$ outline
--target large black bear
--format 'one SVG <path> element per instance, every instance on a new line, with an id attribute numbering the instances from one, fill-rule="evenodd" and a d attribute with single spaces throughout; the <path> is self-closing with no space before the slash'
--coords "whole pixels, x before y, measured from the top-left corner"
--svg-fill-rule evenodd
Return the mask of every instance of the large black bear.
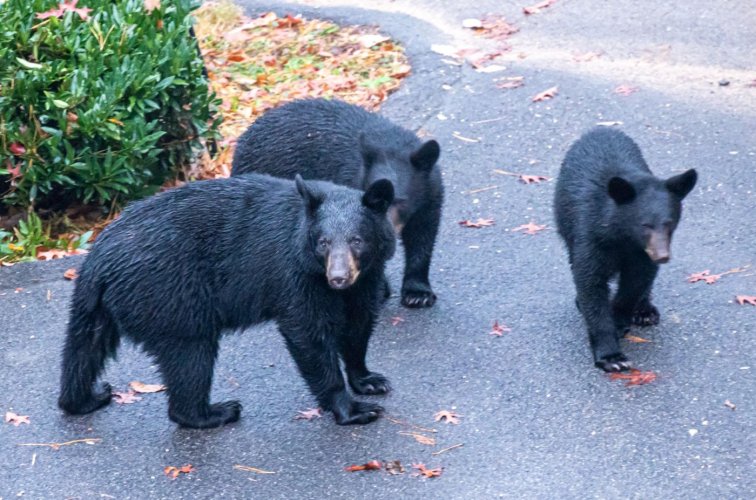
<path id="1" fill-rule="evenodd" d="M 392 181 L 397 194 L 388 214 L 405 248 L 405 270 L 401 294 L 402 305 L 409 307 L 431 307 L 437 299 L 429 282 L 429 268 L 439 225 L 443 200 L 443 189 L 438 161 L 441 149 L 435 139 L 422 143 L 415 134 L 398 126 L 378 115 L 341 101 L 320 99 L 297 100 L 265 113 L 239 138 L 233 161 L 232 176 L 255 171 L 289 179 L 300 173 L 305 179 L 321 179 L 363 190 L 376 180 L 384 178 Z"/>
<path id="2" fill-rule="evenodd" d="M 385 262 L 392 257 L 396 245 L 392 226 L 385 215 L 394 197 L 390 181 L 378 180 L 364 192 L 320 181 L 284 180 L 262 175 L 252 175 L 235 178 L 195 182 L 132 205 L 100 235 L 83 264 L 74 293 L 63 356 L 59 406 L 71 414 L 84 414 L 107 404 L 111 398 L 110 386 L 94 387 L 107 358 L 114 355 L 121 336 L 129 337 L 156 358 L 169 394 L 169 417 L 180 425 L 195 428 L 215 427 L 238 420 L 242 406 L 237 401 L 209 404 L 214 365 L 222 332 L 274 319 L 300 371 L 322 408 L 333 411 L 337 424 L 365 424 L 377 418 L 382 409 L 379 405 L 354 400 L 345 386 L 338 358 L 343 360 L 349 384 L 357 394 L 384 394 L 390 389 L 387 379 L 367 369 L 364 357 L 382 299 Z"/>
<path id="3" fill-rule="evenodd" d="M 636 143 L 621 131 L 600 126 L 586 133 L 567 152 L 557 181 L 554 205 L 558 230 L 566 245 L 577 291 L 577 304 L 585 319 L 596 366 L 606 371 L 623 371 L 632 366 L 620 349 L 619 339 L 632 324 L 646 326 L 659 323 L 659 311 L 651 304 L 651 289 L 660 264 L 669 261 L 672 235 L 681 217 L 681 201 L 694 188 L 698 174 L 692 169 L 666 180 L 653 177 Z M 610 304 L 608 281 L 618 273 L 619 279 L 618 291 Z"/>

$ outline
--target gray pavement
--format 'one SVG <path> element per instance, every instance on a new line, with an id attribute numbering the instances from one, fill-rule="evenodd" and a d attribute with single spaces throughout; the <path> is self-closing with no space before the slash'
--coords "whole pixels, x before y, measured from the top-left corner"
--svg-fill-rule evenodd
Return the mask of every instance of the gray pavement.
<path id="1" fill-rule="evenodd" d="M 59 356 L 73 284 L 63 279 L 64 269 L 81 264 L 81 258 L 0 268 L 0 409 L 30 416 L 31 425 L 0 424 L 0 498 L 756 498 L 756 307 L 735 305 L 735 295 L 756 295 L 755 270 L 724 276 L 717 284 L 686 283 L 686 275 L 706 269 L 719 272 L 756 262 L 753 206 L 756 187 L 756 97 L 754 59 L 756 11 L 748 2 L 691 0 L 642 5 L 629 1 L 561 0 L 541 14 L 525 19 L 518 4 L 482 0 L 475 2 L 349 0 L 349 7 L 323 0 L 276 7 L 277 11 L 317 15 L 343 22 L 376 24 L 406 45 L 414 73 L 382 110 L 399 123 L 439 139 L 448 200 L 431 277 L 440 301 L 430 310 L 408 311 L 393 296 L 382 314 L 369 354 L 371 366 L 391 378 L 395 391 L 381 400 L 392 418 L 437 430 L 433 447 L 398 432 L 414 430 L 385 418 L 365 427 L 337 427 L 330 416 L 311 421 L 294 420 L 295 413 L 314 404 L 272 324 L 224 338 L 213 391 L 214 400 L 240 399 L 245 407 L 240 423 L 209 431 L 181 430 L 168 420 L 165 395 L 154 393 L 131 405 L 114 405 L 86 417 L 65 418 L 56 407 Z M 584 326 L 573 304 L 574 291 L 564 251 L 553 228 L 551 205 L 553 182 L 526 186 L 492 169 L 555 176 L 566 149 L 583 131 L 601 121 L 615 121 L 639 143 L 652 169 L 662 177 L 695 166 L 701 179 L 689 198 L 673 247 L 673 258 L 656 279 L 656 303 L 663 315 L 660 326 L 633 332 L 652 341 L 624 347 L 636 366 L 659 375 L 653 384 L 628 388 L 593 368 Z M 508 70 L 490 75 L 443 62 L 444 57 L 429 51 L 432 43 L 487 46 L 460 26 L 463 19 L 501 12 L 522 29 L 510 39 L 514 50 L 500 61 Z M 160 381 L 150 360 L 127 344 L 104 378 L 123 391 L 131 380 Z M 409 471 L 395 477 L 383 471 L 346 473 L 342 467 L 372 460 L 400 460 Z M 444 470 L 435 480 L 413 477 L 408 468 L 417 461 Z M 53 449 L 17 445 L 89 438 L 103 441 Z M 163 466 L 193 464 L 193 473 L 171 480 L 163 475 Z M 524 88 L 497 90 L 494 78 L 525 76 Z M 433 422 L 433 415 L 444 408 L 463 415 L 458 425 Z M 465 230 L 457 220 L 494 217 L 494 227 Z M 550 228 L 532 237 L 510 231 L 532 220 Z M 551 101 L 531 104 L 529 97 L 556 84 L 560 93 Z M 400 285 L 401 255 L 391 263 L 390 275 L 395 289 Z M 499 338 L 488 334 L 495 319 L 513 329 Z M 276 472 L 268 476 L 233 469 L 236 463 Z M 603 52 L 596 60 L 575 63 L 574 53 Z M 622 84 L 639 87 L 631 96 L 616 95 L 611 90 Z M 431 453 L 459 443 L 465 446 L 435 456 Z M 272 6 L 249 1 L 250 13 Z"/>

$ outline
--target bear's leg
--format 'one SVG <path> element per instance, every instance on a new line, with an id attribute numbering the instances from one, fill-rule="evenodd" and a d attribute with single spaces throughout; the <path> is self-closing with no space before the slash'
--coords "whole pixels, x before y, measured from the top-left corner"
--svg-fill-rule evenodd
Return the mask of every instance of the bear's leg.
<path id="1" fill-rule="evenodd" d="M 366 307 L 359 308 L 347 306 L 352 313 L 347 319 L 348 329 L 340 338 L 340 353 L 344 362 L 345 369 L 350 386 L 355 393 L 365 395 L 387 394 L 390 390 L 390 384 L 387 378 L 380 373 L 372 372 L 366 367 L 366 355 L 370 337 L 373 331 L 375 319 L 371 313 L 365 313 Z"/>
<path id="2" fill-rule="evenodd" d="M 609 300 L 609 290 L 606 277 L 594 274 L 592 265 L 581 266 L 577 261 L 574 267 L 574 276 L 578 294 L 577 301 L 588 328 L 590 342 L 594 357 L 595 366 L 609 372 L 623 371 L 631 368 L 631 364 L 621 351 L 617 335 L 617 330 L 615 325 Z"/>
<path id="3" fill-rule="evenodd" d="M 297 364 L 299 370 L 322 409 L 333 412 L 337 425 L 366 424 L 375 420 L 379 417 L 383 410 L 381 406 L 375 404 L 354 400 L 346 388 L 339 364 L 337 349 L 334 344 L 337 340 L 336 332 L 311 332 L 304 329 L 291 329 L 284 327 L 279 327 L 286 341 L 287 348 Z M 282 320 L 279 325 L 289 323 Z"/>
<path id="4" fill-rule="evenodd" d="M 164 339 L 158 344 L 151 343 L 145 345 L 145 350 L 156 357 L 169 395 L 169 418 L 183 427 L 202 429 L 218 427 L 238 420 L 242 409 L 241 404 L 237 401 L 229 401 L 213 404 L 209 403 L 214 366 L 218 350 L 218 340 L 213 338 L 183 338 Z"/>
<path id="5" fill-rule="evenodd" d="M 437 300 L 429 282 L 429 272 L 432 254 L 439 227 L 441 207 L 424 207 L 410 218 L 402 230 L 401 236 L 405 251 L 405 269 L 401 294 L 401 303 L 406 307 L 418 308 L 423 307 L 431 307 Z"/>
<path id="6" fill-rule="evenodd" d="M 649 262 L 635 263 L 636 264 L 621 271 L 618 290 L 613 302 L 613 313 L 620 335 L 629 330 L 631 324 L 646 326 L 659 323 L 659 311 L 650 303 L 650 294 L 653 283 L 658 270 L 658 265 Z"/>
<path id="7" fill-rule="evenodd" d="M 61 390 L 58 402 L 60 408 L 71 414 L 86 414 L 106 405 L 111 401 L 111 386 L 104 382 L 96 388 L 95 383 L 104 366 L 107 357 L 114 354 L 119 341 L 117 330 L 106 314 L 99 310 L 89 314 L 81 310 L 73 309 L 67 333 L 62 358 Z"/>

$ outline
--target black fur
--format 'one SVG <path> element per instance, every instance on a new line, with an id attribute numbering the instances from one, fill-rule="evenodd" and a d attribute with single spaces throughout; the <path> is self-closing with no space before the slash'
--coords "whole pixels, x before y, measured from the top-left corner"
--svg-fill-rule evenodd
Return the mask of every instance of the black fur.
<path id="1" fill-rule="evenodd" d="M 268 320 L 275 320 L 306 382 L 322 408 L 333 411 L 338 424 L 365 424 L 379 417 L 381 406 L 354 400 L 346 388 L 338 359 L 343 358 L 349 383 L 358 394 L 381 394 L 390 390 L 386 378 L 367 369 L 364 359 L 382 297 L 385 262 L 394 254 L 395 238 L 385 212 L 393 197 L 393 186 L 383 179 L 370 186 L 366 193 L 320 181 L 289 181 L 261 175 L 251 175 L 229 179 L 195 182 L 132 205 L 100 235 L 84 263 L 76 283 L 62 362 L 60 407 L 72 414 L 88 413 L 110 402 L 110 386 L 94 387 L 107 358 L 114 355 L 122 335 L 134 340 L 156 359 L 168 389 L 170 418 L 184 427 L 213 428 L 239 419 L 241 405 L 237 401 L 209 404 L 213 368 L 221 335 L 226 330 L 241 329 Z"/>
<path id="2" fill-rule="evenodd" d="M 432 253 L 438 230 L 443 200 L 443 187 L 437 161 L 441 151 L 434 139 L 423 143 L 411 132 L 359 107 L 335 100 L 313 99 L 295 101 L 268 112 L 260 118 L 239 138 L 233 161 L 232 176 L 254 171 L 292 179 L 297 172 L 307 179 L 322 179 L 363 190 L 377 179 L 384 178 L 391 180 L 396 190 L 396 196 L 389 214 L 405 247 L 406 264 L 401 294 L 402 304 L 408 307 L 429 307 L 435 303 L 436 297 L 429 282 L 429 271 Z"/>
<path id="3" fill-rule="evenodd" d="M 577 304 L 586 321 L 596 366 L 607 371 L 618 371 L 630 368 L 631 364 L 621 351 L 618 340 L 632 324 L 646 326 L 659 323 L 659 312 L 651 302 L 651 289 L 660 264 L 669 260 L 669 244 L 681 215 L 681 201 L 693 188 L 697 179 L 696 170 L 691 170 L 666 180 L 655 178 L 643 158 L 640 149 L 626 134 L 614 129 L 599 127 L 588 132 L 570 148 L 563 162 L 557 183 L 554 206 L 559 233 L 566 244 L 577 292 Z M 619 275 L 618 290 L 610 304 L 608 282 L 614 275 Z"/>

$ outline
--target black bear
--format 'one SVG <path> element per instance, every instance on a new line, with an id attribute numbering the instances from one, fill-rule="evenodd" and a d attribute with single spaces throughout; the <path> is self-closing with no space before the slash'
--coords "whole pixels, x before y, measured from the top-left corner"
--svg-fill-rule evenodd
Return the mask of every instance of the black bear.
<path id="1" fill-rule="evenodd" d="M 566 245 L 577 291 L 577 305 L 585 319 L 596 366 L 606 371 L 622 371 L 630 368 L 631 364 L 621 351 L 618 340 L 632 324 L 646 326 L 659 323 L 659 311 L 651 304 L 651 289 L 660 264 L 669 261 L 671 239 L 681 217 L 681 201 L 693 189 L 698 175 L 693 169 L 665 180 L 658 179 L 651 173 L 636 143 L 622 132 L 605 127 L 598 127 L 586 133 L 570 147 L 562 164 L 556 186 L 554 206 L 558 230 Z M 618 274 L 619 279 L 618 289 L 610 304 L 608 281 Z"/>
<path id="2" fill-rule="evenodd" d="M 285 180 L 263 175 L 252 175 L 234 178 L 194 182 L 131 205 L 100 235 L 83 264 L 75 288 L 62 360 L 60 407 L 71 414 L 89 413 L 111 401 L 110 385 L 94 386 L 107 358 L 115 355 L 121 335 L 132 339 L 156 359 L 169 394 L 169 418 L 185 427 L 213 428 L 239 419 L 241 407 L 238 401 L 209 404 L 213 371 L 221 333 L 274 319 L 302 375 L 321 407 L 334 413 L 337 424 L 364 424 L 375 420 L 383 409 L 378 405 L 354 400 L 345 385 L 338 358 L 342 358 L 350 387 L 358 394 L 385 394 L 389 389 L 387 378 L 366 368 L 366 350 L 382 300 L 384 267 L 395 251 L 395 237 L 386 213 L 393 199 L 393 187 L 388 180 L 378 180 L 363 192 L 321 181 Z"/>
<path id="3" fill-rule="evenodd" d="M 400 301 L 407 307 L 431 307 L 437 300 L 429 281 L 429 268 L 440 221 L 443 198 L 443 189 L 438 161 L 440 146 L 435 140 L 420 141 L 415 134 L 374 113 L 341 101 L 320 99 L 306 99 L 292 102 L 264 114 L 239 138 L 233 159 L 232 176 L 254 171 L 287 178 L 300 174 L 306 179 L 321 179 L 363 190 L 378 179 L 391 179 L 396 191 L 389 216 L 405 247 L 405 269 Z"/>

